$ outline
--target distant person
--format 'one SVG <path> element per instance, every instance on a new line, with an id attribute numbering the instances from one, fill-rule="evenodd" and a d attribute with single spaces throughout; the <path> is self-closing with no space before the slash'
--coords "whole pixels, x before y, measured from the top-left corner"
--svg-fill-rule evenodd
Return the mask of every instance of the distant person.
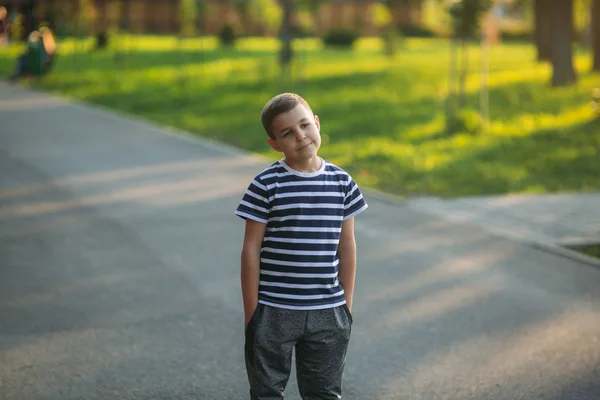
<path id="1" fill-rule="evenodd" d="M 10 78 L 13 82 L 24 76 L 27 72 L 29 68 L 29 65 L 35 56 L 36 54 L 40 52 L 41 48 L 40 36 L 38 31 L 33 31 L 29 34 L 27 42 L 27 46 L 24 52 L 17 58 L 15 72 Z"/>
<path id="2" fill-rule="evenodd" d="M 40 36 L 43 48 L 43 52 L 42 59 L 44 67 L 44 71 L 47 71 L 49 67 L 53 62 L 57 47 L 54 35 L 51 29 L 47 27 L 41 27 L 40 30 Z"/>
<path id="3" fill-rule="evenodd" d="M 41 74 L 46 73 L 53 61 L 56 50 L 56 45 L 52 31 L 48 27 L 44 27 L 37 31 L 31 32 L 28 38 L 27 47 L 24 53 L 18 57 L 14 74 L 9 78 L 14 82 L 21 78 L 34 72 L 32 68 Z"/>
<path id="4" fill-rule="evenodd" d="M 261 117 L 270 147 L 285 156 L 258 174 L 250 184 L 235 213 L 246 221 L 241 261 L 241 281 L 245 320 L 245 358 L 251 399 L 282 399 L 290 373 L 292 352 L 295 348 L 298 388 L 304 400 L 341 399 L 343 371 L 353 322 L 351 312 L 356 266 L 356 247 L 354 233 L 354 217 L 368 207 L 357 185 L 348 173 L 317 155 L 321 144 L 320 121 L 303 98 L 296 94 L 284 93 L 273 98 L 264 107 Z"/>

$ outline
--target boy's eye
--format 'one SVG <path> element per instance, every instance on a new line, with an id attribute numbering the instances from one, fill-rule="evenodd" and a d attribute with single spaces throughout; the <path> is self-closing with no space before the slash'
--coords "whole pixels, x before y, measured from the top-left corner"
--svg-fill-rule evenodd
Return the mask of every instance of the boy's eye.
<path id="1" fill-rule="evenodd" d="M 283 137 L 285 137 L 289 135 L 290 133 L 291 135 L 291 131 L 286 131 L 283 135 Z"/>
<path id="2" fill-rule="evenodd" d="M 308 123 L 304 123 L 306 124 L 302 124 L 301 127 L 304 128 L 308 127 L 310 124 Z"/>

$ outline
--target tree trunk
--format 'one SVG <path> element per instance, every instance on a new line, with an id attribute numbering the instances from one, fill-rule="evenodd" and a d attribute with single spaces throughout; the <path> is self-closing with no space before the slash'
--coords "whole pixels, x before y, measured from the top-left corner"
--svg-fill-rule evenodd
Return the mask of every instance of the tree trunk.
<path id="1" fill-rule="evenodd" d="M 462 52 L 462 56 L 461 69 L 459 81 L 459 95 L 458 104 L 459 110 L 466 106 L 465 102 L 466 81 L 468 74 L 469 67 L 468 62 L 468 47 L 469 43 L 466 38 L 462 38 L 460 45 Z"/>
<path id="2" fill-rule="evenodd" d="M 292 31 L 291 26 L 294 9 L 294 0 L 281 0 L 283 8 L 283 15 L 281 31 L 281 39 L 282 43 L 280 56 L 280 60 L 283 76 L 287 77 L 289 70 L 289 66 L 293 58 L 292 41 Z"/>
<path id="3" fill-rule="evenodd" d="M 534 6 L 535 28 L 534 38 L 538 54 L 538 61 L 551 61 L 552 49 L 552 32 L 551 28 L 552 24 L 552 8 L 548 0 L 534 0 Z"/>
<path id="4" fill-rule="evenodd" d="M 453 36 L 450 40 L 449 69 L 448 70 L 449 74 L 448 79 L 448 94 L 446 100 L 446 133 L 450 134 L 453 133 L 453 128 L 455 112 L 455 85 L 457 65 L 457 39 Z"/>
<path id="5" fill-rule="evenodd" d="M 552 15 L 552 41 L 553 45 L 552 58 L 553 73 L 552 80 L 552 86 L 567 86 L 576 83 L 576 76 L 573 63 L 573 0 L 551 0 L 550 3 Z"/>
<path id="6" fill-rule="evenodd" d="M 593 71 L 600 72 L 600 0 L 593 0 L 591 7 L 591 30 L 593 49 Z"/>

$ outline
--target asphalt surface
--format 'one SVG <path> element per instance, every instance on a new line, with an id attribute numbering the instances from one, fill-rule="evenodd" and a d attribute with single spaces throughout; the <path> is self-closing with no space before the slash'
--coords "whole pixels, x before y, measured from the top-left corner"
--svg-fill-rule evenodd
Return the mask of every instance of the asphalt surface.
<path id="1" fill-rule="evenodd" d="M 178 136 L 145 123 L 0 83 L 0 399 L 48 400 L 95 399 L 248 399 L 243 359 L 243 330 L 239 267 L 244 222 L 232 214 L 249 180 L 268 163 L 233 150 Z M 344 399 L 469 400 L 503 399 L 600 400 L 600 270 L 465 226 L 443 220 L 367 193 L 370 208 L 356 219 L 358 258 L 353 334 L 347 360 Z M 293 375 L 285 398 L 299 400 Z"/>

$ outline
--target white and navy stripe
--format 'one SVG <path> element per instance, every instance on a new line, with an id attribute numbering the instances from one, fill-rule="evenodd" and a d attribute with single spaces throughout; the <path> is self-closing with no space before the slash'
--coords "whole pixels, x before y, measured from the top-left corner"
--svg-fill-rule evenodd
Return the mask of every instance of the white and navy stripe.
<path id="1" fill-rule="evenodd" d="M 337 253 L 343 221 L 357 215 L 368 207 L 358 187 L 349 174 L 342 169 L 323 160 L 321 168 L 313 173 L 301 173 L 291 168 L 281 159 L 257 175 L 248 188 L 235 212 L 237 216 L 268 224 L 261 250 L 259 296 L 259 303 L 290 309 L 318 309 L 338 306 L 345 303 L 344 292 L 338 280 L 339 259 Z"/>

